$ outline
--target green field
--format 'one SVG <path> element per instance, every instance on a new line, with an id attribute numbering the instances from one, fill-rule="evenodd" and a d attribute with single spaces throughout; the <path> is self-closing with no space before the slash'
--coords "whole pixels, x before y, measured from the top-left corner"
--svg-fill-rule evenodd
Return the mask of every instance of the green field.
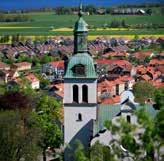
<path id="1" fill-rule="evenodd" d="M 52 12 L 41 12 L 37 13 L 28 13 L 29 17 L 33 20 L 29 22 L 13 23 L 0 23 L 0 35 L 4 35 L 6 34 L 13 35 L 11 34 L 31 35 L 72 35 L 72 32 L 51 32 L 52 28 L 56 29 L 59 28 L 68 27 L 72 28 L 74 24 L 78 17 L 75 15 L 56 15 Z M 120 16 L 114 15 L 116 16 L 110 15 L 92 15 L 88 16 L 85 16 L 85 19 L 89 25 L 97 27 L 102 27 L 103 24 L 110 24 L 112 20 L 116 20 L 120 21 L 125 20 L 125 23 L 129 25 L 134 26 L 138 24 L 163 24 L 164 16 L 160 15 L 144 16 Z M 153 35 L 157 34 L 160 35 L 164 35 L 164 29 L 148 29 L 144 28 L 146 29 L 142 29 L 131 31 L 98 31 L 94 30 L 89 32 L 90 35 L 132 35 L 136 34 L 147 35 L 151 34 Z"/>

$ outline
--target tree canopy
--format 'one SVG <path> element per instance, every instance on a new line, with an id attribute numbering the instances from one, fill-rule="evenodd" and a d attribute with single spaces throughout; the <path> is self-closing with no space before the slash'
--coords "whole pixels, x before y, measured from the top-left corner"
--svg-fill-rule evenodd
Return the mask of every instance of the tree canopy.
<path id="1" fill-rule="evenodd" d="M 21 159 L 24 159 L 26 161 L 37 161 L 37 157 L 39 153 L 39 147 L 37 144 L 38 141 L 40 137 L 39 136 L 40 133 L 38 128 L 32 128 L 29 126 L 28 125 L 27 118 L 26 116 L 26 120 L 22 120 L 21 115 L 18 111 L 1 111 L 0 114 L 0 160 L 3 161 L 21 161 Z M 28 117 L 30 115 L 29 113 Z"/>
<path id="2" fill-rule="evenodd" d="M 149 99 L 153 99 L 154 97 L 154 95 L 155 89 L 151 83 L 144 81 L 140 82 L 137 82 L 133 87 L 134 96 L 135 96 L 137 102 L 142 103 L 140 104 L 144 104 L 146 100 L 147 101 Z"/>

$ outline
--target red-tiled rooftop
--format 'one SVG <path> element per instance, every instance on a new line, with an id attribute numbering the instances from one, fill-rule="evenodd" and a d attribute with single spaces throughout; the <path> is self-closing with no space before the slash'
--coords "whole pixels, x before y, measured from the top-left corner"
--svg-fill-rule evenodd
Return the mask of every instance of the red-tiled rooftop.
<path id="1" fill-rule="evenodd" d="M 151 65 L 164 65 L 164 59 L 160 60 L 156 59 L 152 59 L 149 63 Z"/>
<path id="2" fill-rule="evenodd" d="M 146 59 L 144 58 L 149 57 L 153 54 L 152 53 L 151 51 L 146 51 L 148 52 L 140 52 L 134 53 L 134 57 L 138 59 Z"/>
<path id="3" fill-rule="evenodd" d="M 26 76 L 24 77 L 31 82 L 38 82 L 40 80 L 33 74 L 31 73 Z"/>
<path id="4" fill-rule="evenodd" d="M 116 64 L 114 65 L 127 66 L 131 66 L 133 65 L 129 62 L 125 60 L 109 60 L 103 59 L 100 59 L 96 60 L 97 64 L 102 65 L 113 65 Z"/>
<path id="5" fill-rule="evenodd" d="M 6 64 L 2 62 L 0 62 L 0 69 L 10 68 L 9 65 Z"/>
<path id="6" fill-rule="evenodd" d="M 57 61 L 51 62 L 49 64 L 56 68 L 64 68 L 64 61 L 62 59 L 61 61 Z"/>
<path id="7" fill-rule="evenodd" d="M 120 96 L 115 96 L 113 97 L 108 98 L 104 99 L 101 99 L 100 103 L 101 101 L 101 104 L 111 104 L 109 105 L 120 103 L 120 99 L 121 101 Z"/>
<path id="8" fill-rule="evenodd" d="M 18 63 L 14 63 L 14 65 L 18 67 L 27 66 L 31 65 L 31 63 L 27 62 L 22 62 Z"/>

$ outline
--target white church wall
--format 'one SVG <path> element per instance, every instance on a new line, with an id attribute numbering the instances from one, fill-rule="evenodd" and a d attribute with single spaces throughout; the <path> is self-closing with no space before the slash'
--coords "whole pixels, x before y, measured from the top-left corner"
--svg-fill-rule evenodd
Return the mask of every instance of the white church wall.
<path id="1" fill-rule="evenodd" d="M 96 115 L 97 117 L 96 110 L 96 106 L 92 107 L 65 107 L 64 110 L 64 123 L 65 129 L 64 133 L 65 133 L 64 137 L 65 143 L 66 144 L 70 143 L 73 138 L 79 133 L 81 129 L 85 129 L 84 128 L 92 119 L 96 120 Z M 80 136 L 84 138 L 80 138 L 76 137 L 81 140 L 85 140 L 86 135 L 82 135 Z M 81 114 L 82 118 L 82 121 L 79 121 L 78 118 L 78 114 Z M 88 133 L 89 133 L 89 131 L 85 132 Z M 87 127 L 86 130 L 88 130 Z"/>
<path id="2" fill-rule="evenodd" d="M 88 103 L 97 103 L 97 81 L 95 80 L 85 80 L 85 84 L 83 81 L 79 80 L 78 82 L 78 80 L 74 81 L 68 80 L 64 82 L 64 103 L 72 103 L 73 101 L 73 87 L 74 85 L 78 85 L 79 89 L 79 103 L 82 103 L 82 87 L 83 85 L 87 85 L 88 87 Z M 75 83 L 70 83 L 73 82 Z"/>

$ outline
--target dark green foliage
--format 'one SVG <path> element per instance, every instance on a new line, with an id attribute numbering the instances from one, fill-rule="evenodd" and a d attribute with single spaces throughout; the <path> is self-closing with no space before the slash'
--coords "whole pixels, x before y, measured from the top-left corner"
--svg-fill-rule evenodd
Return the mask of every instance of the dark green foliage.
<path id="1" fill-rule="evenodd" d="M 14 14 L 12 15 L 8 14 L 4 14 L 0 13 L 0 22 L 23 22 L 31 20 L 29 18 L 29 16 L 22 14 Z"/>
<path id="2" fill-rule="evenodd" d="M 155 121 L 155 125 L 157 132 L 158 135 L 161 139 L 164 138 L 164 109 L 162 108 L 157 115 Z"/>
<path id="3" fill-rule="evenodd" d="M 39 132 L 37 128 L 30 128 L 27 123 L 27 120 L 22 120 L 21 115 L 19 112 L 7 111 L 1 111 L 0 114 L 0 160 L 3 161 L 19 161 L 24 158 L 25 161 L 37 161 L 37 157 L 39 153 L 39 148 L 37 145 L 38 139 L 40 138 L 39 136 Z"/>
<path id="4" fill-rule="evenodd" d="M 75 144 L 76 149 L 75 149 L 73 157 L 73 161 L 89 161 L 89 160 L 86 154 L 84 147 L 80 142 L 81 141 L 76 141 Z"/>
<path id="5" fill-rule="evenodd" d="M 156 89 L 155 92 L 155 101 L 156 103 L 155 107 L 158 109 L 164 108 L 164 88 L 159 88 L 161 89 Z"/>
<path id="6" fill-rule="evenodd" d="M 103 146 L 98 142 L 97 142 L 91 147 L 90 158 L 91 156 L 91 161 L 103 161 Z"/>
<path id="7" fill-rule="evenodd" d="M 155 90 L 152 84 L 148 82 L 142 81 L 144 82 L 138 82 L 134 85 L 133 89 L 134 95 L 136 99 L 136 101 L 142 104 L 144 104 L 147 99 L 152 98 L 154 98 L 154 92 Z"/>
<path id="8" fill-rule="evenodd" d="M 152 15 L 153 11 L 152 13 L 152 8 L 151 10 L 150 8 L 146 10 L 146 12 L 148 15 Z"/>
<path id="9" fill-rule="evenodd" d="M 42 148 L 43 154 L 43 160 L 45 161 L 46 159 L 46 150 L 48 147 L 55 148 L 59 148 L 62 142 L 62 134 L 58 124 L 58 121 L 59 123 L 61 118 L 60 115 L 60 104 L 53 98 L 46 96 L 42 96 L 39 100 L 37 104 L 37 111 L 38 115 L 36 115 L 36 121 L 35 123 L 37 128 L 38 126 L 41 131 L 41 139 L 39 143 L 40 147 Z"/>
<path id="10" fill-rule="evenodd" d="M 25 109 L 24 110 L 29 108 L 29 104 L 28 97 L 23 94 L 24 93 L 18 92 L 8 92 L 4 94 L 5 95 L 0 96 L 0 109 L 8 110 L 13 109 L 11 110 L 16 110 L 21 109 L 19 110 L 23 109 L 21 110 Z"/>
<path id="11" fill-rule="evenodd" d="M 117 161 L 114 158 L 114 156 L 111 151 L 111 149 L 107 146 L 105 146 L 101 144 L 98 142 L 97 142 L 87 151 L 80 142 L 81 141 L 76 141 L 75 144 L 75 151 L 73 152 L 73 156 L 72 160 L 75 161 Z"/>
<path id="12" fill-rule="evenodd" d="M 163 130 L 164 126 L 163 121 L 163 109 L 161 109 L 154 120 L 150 117 L 148 115 L 143 108 L 140 111 L 136 112 L 136 114 L 138 118 L 138 124 L 134 125 L 127 123 L 124 119 L 120 119 L 117 124 L 112 124 L 111 121 L 106 122 L 105 125 L 115 136 L 117 133 L 119 136 L 115 141 L 114 139 L 112 143 L 112 147 L 114 154 L 116 154 L 119 159 L 123 154 L 123 152 L 118 145 L 122 145 L 135 160 L 153 161 L 158 159 L 154 157 L 155 151 L 159 157 L 160 156 L 161 156 L 160 150 L 158 150 L 162 147 L 163 143 Z M 137 140 L 136 141 L 135 134 L 138 130 L 144 129 L 143 134 L 142 132 Z M 115 127 L 116 126 L 117 127 L 115 131 L 113 132 L 112 132 L 113 126 Z M 146 154 L 145 156 L 143 155 Z"/>

